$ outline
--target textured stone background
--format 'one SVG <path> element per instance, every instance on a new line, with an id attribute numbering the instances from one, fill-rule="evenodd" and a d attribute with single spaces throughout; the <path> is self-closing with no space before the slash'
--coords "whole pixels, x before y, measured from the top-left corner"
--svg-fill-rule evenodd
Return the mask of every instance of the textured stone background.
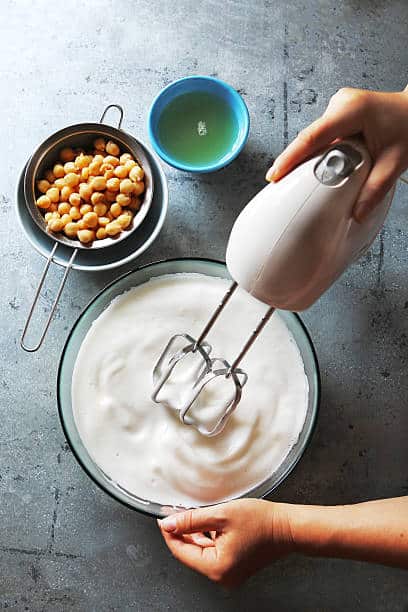
<path id="1" fill-rule="evenodd" d="M 191 255 L 223 257 L 227 236 L 236 214 L 263 183 L 264 172 L 271 158 L 304 126 L 324 109 L 328 99 L 341 85 L 400 90 L 406 83 L 408 6 L 405 0 L 292 1 L 190 0 L 55 2 L 6 0 L 0 4 L 1 87 L 1 147 L 0 245 L 2 252 L 1 289 L 0 574 L 0 609 L 40 611 L 177 610 L 326 610 L 408 611 L 408 575 L 393 569 L 333 560 L 293 558 L 280 562 L 253 578 L 239 592 L 228 594 L 176 563 L 165 549 L 153 521 L 120 506 L 97 489 L 76 464 L 65 443 L 56 412 L 55 384 L 58 359 L 68 330 L 91 295 L 124 270 L 93 275 L 72 273 L 43 351 L 28 356 L 18 348 L 19 335 L 44 261 L 30 246 L 17 225 L 13 207 L 17 177 L 28 156 L 47 135 L 68 124 L 97 119 L 106 103 L 117 102 L 126 107 L 125 129 L 146 139 L 146 111 L 155 93 L 175 78 L 194 73 L 218 75 L 240 90 L 250 109 L 252 124 L 249 142 L 239 160 L 219 174 L 194 177 L 166 168 L 170 191 L 170 211 L 162 233 L 154 247 L 140 259 L 140 263 L 168 256 Z M 370 250 L 304 317 L 312 333 L 320 359 L 324 392 L 319 423 L 311 446 L 297 469 L 274 498 L 303 503 L 339 503 L 408 493 L 408 418 L 407 414 L 408 326 L 406 213 L 408 189 L 400 185 L 385 228 Z M 41 299 L 42 309 L 48 308 L 60 270 L 52 274 Z"/>

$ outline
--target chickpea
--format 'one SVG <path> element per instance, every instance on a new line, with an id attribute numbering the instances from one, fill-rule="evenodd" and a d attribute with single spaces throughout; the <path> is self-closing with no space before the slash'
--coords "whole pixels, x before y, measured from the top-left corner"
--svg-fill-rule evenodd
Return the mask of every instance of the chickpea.
<path id="1" fill-rule="evenodd" d="M 66 236 L 72 239 L 77 237 L 77 230 L 78 232 L 77 224 L 72 222 L 70 222 L 66 224 L 64 228 L 64 232 Z"/>
<path id="2" fill-rule="evenodd" d="M 124 207 L 129 205 L 131 201 L 131 197 L 128 195 L 121 193 L 119 193 L 116 198 L 117 203 Z"/>
<path id="3" fill-rule="evenodd" d="M 109 155 L 104 158 L 104 163 L 110 164 L 114 167 L 118 166 L 119 164 L 119 160 L 116 156 L 110 155 Z"/>
<path id="4" fill-rule="evenodd" d="M 110 220 L 108 221 L 113 221 L 115 218 L 110 211 L 110 210 L 106 213 L 106 217 Z"/>
<path id="5" fill-rule="evenodd" d="M 93 205 L 101 204 L 104 203 L 105 199 L 105 195 L 103 193 L 96 191 L 92 194 L 91 199 L 91 201 Z"/>
<path id="6" fill-rule="evenodd" d="M 58 207 L 57 203 L 53 202 L 54 203 L 51 203 L 48 209 L 50 212 L 54 213 L 58 214 L 58 216 L 59 218 L 59 214 L 57 213 L 57 209 Z"/>
<path id="7" fill-rule="evenodd" d="M 111 170 L 109 170 L 105 171 L 104 176 L 106 180 L 107 181 L 112 178 L 115 178 L 114 171 L 112 168 Z"/>
<path id="8" fill-rule="evenodd" d="M 111 214 L 115 217 L 118 217 L 122 212 L 122 207 L 116 202 L 115 202 L 111 205 L 110 210 Z"/>
<path id="9" fill-rule="evenodd" d="M 127 195 L 131 194 L 134 190 L 134 188 L 135 184 L 129 179 L 125 179 L 121 181 L 120 186 L 120 192 L 125 194 Z"/>
<path id="10" fill-rule="evenodd" d="M 109 236 L 114 236 L 118 234 L 122 231 L 121 225 L 116 221 L 113 221 L 108 224 L 107 224 L 105 228 L 106 232 Z"/>
<path id="11" fill-rule="evenodd" d="M 79 207 L 81 208 L 79 209 L 82 216 L 83 216 L 88 213 L 93 211 L 93 210 L 92 206 L 88 204 L 85 204 Z"/>
<path id="12" fill-rule="evenodd" d="M 110 219 L 106 216 L 101 216 L 98 218 L 98 222 L 101 227 L 105 227 L 110 221 L 112 219 Z"/>
<path id="13" fill-rule="evenodd" d="M 56 178 L 60 178 L 64 177 L 65 174 L 64 167 L 62 164 L 55 164 L 53 168 L 53 173 Z"/>
<path id="14" fill-rule="evenodd" d="M 118 216 L 116 220 L 118 222 L 122 229 L 125 229 L 130 225 L 132 218 L 130 215 L 124 214 L 122 214 Z"/>
<path id="15" fill-rule="evenodd" d="M 67 202 L 61 202 L 58 207 L 58 211 L 60 215 L 69 214 L 71 207 L 69 203 Z"/>
<path id="16" fill-rule="evenodd" d="M 109 170 L 114 170 L 114 166 L 112 164 L 104 162 L 101 166 L 100 169 L 101 174 L 105 173 L 106 172 Z"/>
<path id="17" fill-rule="evenodd" d="M 80 177 L 75 173 L 71 172 L 65 175 L 65 184 L 70 187 L 74 187 L 78 185 L 80 180 Z"/>
<path id="18" fill-rule="evenodd" d="M 61 222 L 62 222 L 64 227 L 69 223 L 73 222 L 72 221 L 72 219 L 70 215 L 68 214 L 63 214 L 61 217 Z"/>
<path id="19" fill-rule="evenodd" d="M 127 153 L 124 153 L 120 156 L 119 161 L 120 159 L 120 164 L 125 165 L 125 164 L 128 160 L 132 160 L 132 158 L 131 154 Z"/>
<path id="20" fill-rule="evenodd" d="M 107 188 L 106 187 L 106 179 L 101 176 L 97 176 L 92 180 L 91 185 L 93 190 L 98 191 L 102 191 Z"/>
<path id="21" fill-rule="evenodd" d="M 140 166 L 136 165 L 130 170 L 129 174 L 129 178 L 133 181 L 135 182 L 142 181 L 144 177 L 144 172 L 142 168 Z"/>
<path id="22" fill-rule="evenodd" d="M 102 163 L 93 161 L 89 166 L 89 175 L 93 176 L 97 176 L 99 174 Z"/>
<path id="23" fill-rule="evenodd" d="M 128 205 L 130 210 L 135 212 L 139 210 L 141 203 L 141 201 L 139 197 L 132 197 L 130 204 Z"/>
<path id="24" fill-rule="evenodd" d="M 77 169 L 82 169 L 88 166 L 91 160 L 90 156 L 85 155 L 81 153 L 81 154 L 76 157 L 75 160 L 75 165 Z"/>
<path id="25" fill-rule="evenodd" d="M 49 183 L 53 184 L 56 178 L 52 171 L 51 170 L 47 170 L 45 173 L 45 178 Z"/>
<path id="26" fill-rule="evenodd" d="M 99 151 L 104 151 L 106 146 L 106 143 L 104 139 L 105 138 L 99 138 L 95 139 L 93 143 L 94 148 Z"/>
<path id="27" fill-rule="evenodd" d="M 101 165 L 103 162 L 104 164 L 104 157 L 100 152 L 96 154 L 95 153 L 93 160 L 94 163 L 99 163 Z"/>
<path id="28" fill-rule="evenodd" d="M 73 192 L 69 197 L 69 201 L 72 206 L 76 206 L 79 207 L 81 203 L 81 197 L 79 193 Z"/>
<path id="29" fill-rule="evenodd" d="M 107 237 L 107 233 L 105 228 L 100 226 L 96 232 L 96 238 L 100 240 L 104 239 Z"/>
<path id="30" fill-rule="evenodd" d="M 133 183 L 133 193 L 135 196 L 139 196 L 140 195 L 144 192 L 145 188 L 145 185 L 143 181 L 139 181 L 135 183 Z"/>
<path id="31" fill-rule="evenodd" d="M 71 147 L 64 147 L 60 152 L 60 158 L 64 163 L 67 162 L 73 161 L 75 157 L 75 153 Z"/>
<path id="32" fill-rule="evenodd" d="M 108 208 L 105 203 L 101 203 L 94 205 L 93 211 L 97 214 L 98 217 L 103 217 L 107 211 L 109 209 Z"/>
<path id="33" fill-rule="evenodd" d="M 65 185 L 65 178 L 57 178 L 52 186 L 53 187 L 57 187 L 58 189 L 62 189 Z"/>
<path id="34" fill-rule="evenodd" d="M 95 238 L 95 232 L 91 230 L 87 229 L 80 229 L 77 234 L 79 240 L 83 243 L 88 243 L 92 242 Z"/>
<path id="35" fill-rule="evenodd" d="M 77 221 L 76 226 L 77 224 L 77 230 L 87 229 L 86 228 L 82 218 L 81 219 Z"/>
<path id="36" fill-rule="evenodd" d="M 105 194 L 105 201 L 110 204 L 116 201 L 117 192 L 106 191 Z"/>
<path id="37" fill-rule="evenodd" d="M 46 195 L 49 198 L 50 202 L 58 202 L 59 200 L 59 189 L 55 187 L 51 187 L 51 188 L 47 190 Z"/>
<path id="38" fill-rule="evenodd" d="M 90 185 L 86 183 L 81 183 L 79 186 L 79 194 L 82 199 L 86 201 L 89 201 L 91 197 L 92 193 L 92 189 Z"/>
<path id="39" fill-rule="evenodd" d="M 43 194 L 45 194 L 48 189 L 49 189 L 51 185 L 50 184 L 47 180 L 43 179 L 44 180 L 39 180 L 37 183 L 37 187 L 39 191 Z"/>
<path id="40" fill-rule="evenodd" d="M 109 155 L 118 156 L 120 152 L 120 149 L 118 145 L 112 141 L 108 141 L 106 144 L 106 148 L 105 146 L 106 151 Z"/>
<path id="41" fill-rule="evenodd" d="M 119 179 L 115 177 L 108 180 L 106 184 L 108 191 L 116 192 L 119 191 L 121 184 Z"/>
<path id="42" fill-rule="evenodd" d="M 72 206 L 70 209 L 69 213 L 72 219 L 76 221 L 82 218 L 82 216 L 79 209 L 75 206 Z"/>
<path id="43" fill-rule="evenodd" d="M 53 211 L 52 212 L 52 218 L 55 219 L 60 219 L 60 215 L 57 210 Z M 55 206 L 56 206 L 56 204 L 52 204 Z"/>
<path id="44" fill-rule="evenodd" d="M 65 202 L 69 201 L 70 196 L 73 192 L 73 189 L 70 187 L 66 185 L 63 185 L 61 189 L 60 196 L 62 201 Z"/>
<path id="45" fill-rule="evenodd" d="M 129 171 L 138 164 L 132 159 L 130 159 L 126 161 L 124 165 Z"/>
<path id="46" fill-rule="evenodd" d="M 129 171 L 125 166 L 121 165 L 120 165 L 116 167 L 114 171 L 115 176 L 121 179 L 127 178 Z"/>
<path id="47" fill-rule="evenodd" d="M 89 177 L 89 167 L 85 167 L 81 169 L 81 174 L 80 176 L 82 181 L 86 181 Z"/>
<path id="48" fill-rule="evenodd" d="M 51 219 L 49 223 L 48 224 L 48 228 L 53 232 L 59 232 L 63 229 L 64 225 L 61 219 Z"/>
<path id="49" fill-rule="evenodd" d="M 53 213 L 51 212 L 46 212 L 44 216 L 45 221 L 50 221 L 53 217 Z"/>
<path id="50" fill-rule="evenodd" d="M 98 217 L 96 213 L 94 212 L 87 212 L 83 217 L 83 222 L 85 226 L 85 227 L 93 229 L 94 228 L 98 226 Z"/>
<path id="51" fill-rule="evenodd" d="M 74 162 L 66 162 L 63 167 L 65 174 L 73 173 L 77 173 L 78 170 Z M 55 172 L 54 173 L 55 175 Z"/>

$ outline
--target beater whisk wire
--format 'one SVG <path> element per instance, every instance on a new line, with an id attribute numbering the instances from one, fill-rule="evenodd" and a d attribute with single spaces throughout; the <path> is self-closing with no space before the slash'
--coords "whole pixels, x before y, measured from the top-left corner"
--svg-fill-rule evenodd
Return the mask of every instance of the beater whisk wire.
<path id="1" fill-rule="evenodd" d="M 197 348 L 197 346 L 201 344 L 206 337 L 213 326 L 218 317 L 226 305 L 236 289 L 238 285 L 237 282 L 234 281 L 224 295 L 220 303 L 214 311 L 212 315 L 202 331 L 196 342 L 194 346 L 194 352 Z"/>

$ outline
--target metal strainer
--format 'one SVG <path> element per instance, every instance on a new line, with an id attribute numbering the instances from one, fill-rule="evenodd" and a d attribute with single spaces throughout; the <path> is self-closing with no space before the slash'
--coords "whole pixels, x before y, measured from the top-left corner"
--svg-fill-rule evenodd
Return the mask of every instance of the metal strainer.
<path id="1" fill-rule="evenodd" d="M 152 203 L 154 185 L 152 170 L 148 159 L 141 145 L 135 143 L 121 128 L 124 113 L 122 107 L 116 104 L 110 104 L 104 109 L 99 123 L 85 123 L 69 126 L 48 137 L 36 150 L 30 159 L 27 165 L 24 178 L 24 193 L 26 205 L 39 231 L 43 232 L 56 243 L 48 257 L 23 330 L 20 342 L 22 348 L 29 352 L 37 351 L 43 342 L 68 276 L 79 249 L 104 249 L 113 247 L 130 236 L 144 220 Z M 118 143 L 122 151 L 130 153 L 141 165 L 145 173 L 145 190 L 140 208 L 128 229 L 121 232 L 118 237 L 96 240 L 90 245 L 82 244 L 79 240 L 67 238 L 63 233 L 53 234 L 47 230 L 45 219 L 36 205 L 36 181 L 43 176 L 44 172 L 56 163 L 60 148 L 67 147 L 90 149 L 93 141 L 96 137 L 103 137 L 113 140 Z M 56 263 L 54 259 L 60 243 L 73 249 L 72 253 L 57 291 L 43 330 L 37 343 L 33 346 L 29 346 L 24 342 L 30 322 L 51 263 Z M 107 112 L 110 108 L 115 108 L 119 113 L 119 120 L 116 128 L 103 123 Z"/>

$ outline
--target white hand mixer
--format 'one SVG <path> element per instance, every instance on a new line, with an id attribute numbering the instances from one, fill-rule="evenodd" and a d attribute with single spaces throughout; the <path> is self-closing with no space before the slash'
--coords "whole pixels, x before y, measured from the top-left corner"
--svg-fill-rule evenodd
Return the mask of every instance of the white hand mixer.
<path id="1" fill-rule="evenodd" d="M 213 436 L 222 431 L 229 417 L 240 401 L 247 376 L 238 366 L 276 308 L 298 311 L 306 309 L 318 299 L 353 261 L 369 247 L 382 226 L 391 202 L 393 189 L 363 224 L 359 224 L 352 217 L 353 206 L 372 166 L 370 155 L 360 138 L 353 138 L 336 143 L 323 152 L 302 164 L 278 182 L 269 184 L 252 199 L 237 218 L 230 234 L 226 255 L 226 263 L 233 282 L 197 339 L 187 334 L 177 334 L 170 340 L 156 364 L 153 373 L 154 390 L 151 398 L 158 403 L 160 392 L 178 364 L 192 353 L 199 357 L 199 365 L 196 378 L 185 394 L 181 407 L 166 400 L 166 405 L 178 411 L 182 422 L 193 426 L 204 436 Z M 231 365 L 224 359 L 210 357 L 211 347 L 205 339 L 238 285 L 256 298 L 270 306 Z M 218 417 L 210 428 L 188 414 L 203 389 L 213 381 L 220 378 L 230 381 L 233 390 L 223 402 Z"/>

